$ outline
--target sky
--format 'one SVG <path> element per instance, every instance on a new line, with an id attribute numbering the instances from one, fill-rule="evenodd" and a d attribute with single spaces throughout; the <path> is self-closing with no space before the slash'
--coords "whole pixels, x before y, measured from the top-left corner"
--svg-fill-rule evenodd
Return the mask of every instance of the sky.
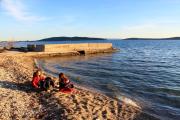
<path id="1" fill-rule="evenodd" d="M 83 36 L 90 37 L 113 38 L 127 38 L 132 37 L 155 38 L 162 38 L 169 37 L 180 36 L 180 0 L 0 0 L 0 41 L 9 40 L 38 40 L 43 38 L 63 36 Z"/>

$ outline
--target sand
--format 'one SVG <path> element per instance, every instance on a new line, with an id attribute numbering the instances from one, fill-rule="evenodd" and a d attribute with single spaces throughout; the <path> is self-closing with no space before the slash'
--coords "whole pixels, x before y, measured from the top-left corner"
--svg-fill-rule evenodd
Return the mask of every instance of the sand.
<path id="1" fill-rule="evenodd" d="M 142 114 L 141 110 L 137 108 L 115 100 L 94 91 L 87 90 L 77 87 L 76 89 L 79 93 L 65 94 L 58 92 L 58 89 L 54 89 L 52 92 L 38 91 L 34 90 L 31 86 L 32 74 L 35 69 L 34 60 L 32 57 L 12 56 L 0 55 L 0 101 L 1 99 L 0 106 L 0 120 L 34 120 L 38 119 L 49 120 L 92 120 L 126 120 L 141 119 L 145 118 L 147 119 L 151 119 Z"/>

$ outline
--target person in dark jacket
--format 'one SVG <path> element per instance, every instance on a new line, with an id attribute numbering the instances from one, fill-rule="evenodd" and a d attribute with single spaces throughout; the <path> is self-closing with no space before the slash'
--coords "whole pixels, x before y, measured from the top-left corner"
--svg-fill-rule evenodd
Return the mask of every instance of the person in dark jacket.
<path id="1" fill-rule="evenodd" d="M 64 74 L 65 73 L 60 73 L 59 76 L 59 90 L 63 89 L 74 88 L 74 86 L 70 81 Z"/>
<path id="2" fill-rule="evenodd" d="M 54 82 L 50 77 L 46 77 L 44 81 L 43 88 L 43 89 L 47 91 L 55 87 Z"/>

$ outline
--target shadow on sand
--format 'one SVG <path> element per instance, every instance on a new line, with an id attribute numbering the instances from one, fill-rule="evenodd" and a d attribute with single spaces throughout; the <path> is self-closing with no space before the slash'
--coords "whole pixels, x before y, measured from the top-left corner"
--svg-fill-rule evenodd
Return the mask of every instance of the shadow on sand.
<path id="1" fill-rule="evenodd" d="M 54 97 L 54 93 L 58 92 L 56 91 L 58 90 L 54 90 L 50 93 L 47 92 L 34 89 L 31 85 L 31 82 L 29 81 L 24 83 L 20 83 L 5 81 L 0 81 L 0 87 L 3 88 L 7 89 L 16 90 L 28 93 L 30 95 L 31 95 L 37 99 L 38 99 L 40 105 L 41 103 L 43 110 L 39 110 L 41 111 L 36 115 L 34 115 L 34 118 L 37 119 L 48 120 L 52 120 L 67 119 L 67 115 L 65 115 L 65 111 L 67 111 L 67 110 L 64 105 L 62 105 L 58 99 Z"/>
<path id="2" fill-rule="evenodd" d="M 43 110 L 39 110 L 41 111 L 33 117 L 36 119 L 49 120 L 57 120 L 61 119 L 66 120 L 68 119 L 68 115 L 64 113 L 68 111 L 68 110 L 62 103 L 61 105 L 61 101 L 54 97 L 54 94 L 59 90 L 54 90 L 50 93 L 47 92 L 34 89 L 31 85 L 31 82 L 29 81 L 24 83 L 20 83 L 4 81 L 0 81 L 0 87 L 3 88 L 7 89 L 16 90 L 28 93 L 30 96 L 31 94 L 33 98 L 35 94 L 35 98 L 38 99 L 40 105 L 41 104 L 43 108 Z M 137 117 L 133 119 L 135 120 L 160 120 L 156 118 L 147 114 L 143 113 L 140 114 L 136 116 Z"/>

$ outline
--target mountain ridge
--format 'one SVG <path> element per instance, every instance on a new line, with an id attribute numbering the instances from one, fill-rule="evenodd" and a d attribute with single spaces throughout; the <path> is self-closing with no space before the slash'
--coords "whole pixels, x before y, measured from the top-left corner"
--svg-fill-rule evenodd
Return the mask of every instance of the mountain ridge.
<path id="1" fill-rule="evenodd" d="M 121 40 L 180 40 L 180 37 L 171 37 L 167 38 L 127 38 Z"/>
<path id="2" fill-rule="evenodd" d="M 66 37 L 62 36 L 64 37 L 51 37 L 38 40 L 36 41 L 62 41 L 75 40 L 73 41 L 78 40 L 107 40 L 104 38 L 100 38 L 86 37 L 76 37 L 78 36 L 74 37 Z"/>

